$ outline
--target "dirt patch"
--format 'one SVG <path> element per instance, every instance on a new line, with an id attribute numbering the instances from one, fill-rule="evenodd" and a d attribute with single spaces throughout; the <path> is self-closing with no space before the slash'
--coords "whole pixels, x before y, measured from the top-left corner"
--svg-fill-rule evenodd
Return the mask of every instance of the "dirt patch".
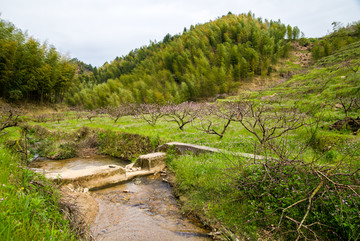
<path id="1" fill-rule="evenodd" d="M 303 67 L 309 67 L 310 64 L 312 60 L 311 51 L 311 46 L 304 46 L 300 44 L 297 42 L 292 42 L 292 48 L 295 49 L 294 55 L 296 56 L 296 61 L 295 59 L 294 64 L 299 64 Z"/>
<path id="2" fill-rule="evenodd" d="M 61 187 L 60 191 L 61 195 L 60 203 L 62 207 L 65 212 L 65 217 L 69 220 L 71 225 L 77 232 L 80 236 L 88 240 L 94 240 L 90 231 L 90 226 L 94 221 L 97 215 L 99 210 L 99 206 L 95 199 L 88 193 L 86 191 L 88 190 L 76 190 L 72 184 Z"/>
<path id="3" fill-rule="evenodd" d="M 329 126 L 329 129 L 332 130 L 339 130 L 343 128 L 343 127 L 348 128 L 355 134 L 359 133 L 360 127 L 360 119 L 358 116 L 356 119 L 349 117 L 347 117 L 342 120 L 339 120 L 335 122 L 335 123 Z"/>

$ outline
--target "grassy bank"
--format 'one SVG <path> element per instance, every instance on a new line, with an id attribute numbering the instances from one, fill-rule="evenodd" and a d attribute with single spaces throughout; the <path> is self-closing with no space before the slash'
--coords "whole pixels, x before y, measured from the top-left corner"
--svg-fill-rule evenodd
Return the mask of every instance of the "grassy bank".
<path id="1" fill-rule="evenodd" d="M 0 239 L 3 240 L 78 240 L 71 229 L 68 221 L 64 219 L 64 215 L 61 211 L 59 204 L 59 193 L 53 185 L 43 177 L 34 173 L 26 168 L 26 161 L 24 161 L 22 155 L 13 152 L 3 144 L 11 140 L 19 140 L 21 131 L 17 128 L 9 128 L 1 133 L 0 148 Z"/>
<path id="2" fill-rule="evenodd" d="M 267 239 L 294 240 L 299 236 L 303 238 L 315 237 L 321 240 L 359 240 L 359 232 L 360 218 L 359 214 L 360 200 L 357 194 L 352 190 L 339 187 L 333 180 L 342 185 L 359 185 L 360 174 L 351 175 L 360 166 L 358 162 L 348 169 L 340 172 L 349 176 L 335 175 L 323 183 L 318 173 L 330 170 L 329 166 L 317 166 L 316 168 L 301 161 L 291 162 L 264 160 L 256 162 L 242 158 L 220 154 L 206 154 L 198 156 L 187 155 L 179 157 L 175 156 L 168 158 L 168 165 L 175 175 L 175 190 L 183 205 L 183 212 L 190 214 L 194 214 L 200 217 L 204 223 L 222 232 L 221 238 L 225 240 L 233 240 L 232 231 L 238 237 L 248 240 Z M 304 219 L 304 226 L 299 228 L 299 223 Z M 309 206 L 311 211 L 307 213 Z"/>

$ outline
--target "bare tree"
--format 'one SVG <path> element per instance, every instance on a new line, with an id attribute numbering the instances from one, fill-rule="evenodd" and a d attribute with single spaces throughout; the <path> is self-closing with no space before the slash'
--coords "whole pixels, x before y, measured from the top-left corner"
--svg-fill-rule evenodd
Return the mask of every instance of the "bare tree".
<path id="1" fill-rule="evenodd" d="M 253 102 L 243 102 L 243 106 L 237 117 L 237 121 L 241 123 L 241 124 L 245 129 L 256 137 L 262 146 L 266 145 L 270 141 L 280 137 L 284 134 L 290 131 L 295 130 L 305 125 L 305 116 L 301 114 L 294 108 L 280 110 L 260 104 L 256 104 Z"/>
<path id="2" fill-rule="evenodd" d="M 173 104 L 169 104 L 163 107 L 163 111 L 164 115 L 166 121 L 178 123 L 176 124 L 180 127 L 178 128 L 183 131 L 183 129 L 185 125 L 190 123 L 195 119 L 197 115 L 197 111 L 201 108 L 199 104 L 192 102 L 184 102 L 178 105 Z"/>
<path id="3" fill-rule="evenodd" d="M 135 106 L 132 104 L 122 104 L 116 107 L 107 107 L 105 110 L 106 113 L 114 120 L 114 124 L 118 123 L 117 122 L 121 117 L 134 114 L 134 112 Z"/>
<path id="4" fill-rule="evenodd" d="M 235 120 L 237 115 L 239 114 L 240 108 L 242 108 L 240 103 L 224 102 L 225 103 L 207 104 L 203 104 L 202 107 L 198 108 L 196 121 L 193 126 L 197 129 L 205 133 L 210 134 L 217 135 L 221 139 L 224 135 L 231 122 Z"/>
<path id="5" fill-rule="evenodd" d="M 56 120 L 59 125 L 60 121 L 64 120 L 67 115 L 67 113 L 59 112 L 56 112 L 52 113 L 52 118 L 55 122 Z"/>
<path id="6" fill-rule="evenodd" d="M 338 97 L 338 101 L 339 101 L 341 106 L 340 108 L 344 111 L 346 119 L 348 116 L 350 111 L 354 109 L 359 108 L 360 102 L 360 98 L 356 96 L 347 95 L 345 96 L 340 96 Z"/>
<path id="7" fill-rule="evenodd" d="M 157 121 L 163 116 L 162 106 L 161 106 L 157 104 L 141 104 L 135 108 L 136 112 L 135 110 L 134 118 L 139 119 L 141 119 L 145 121 L 152 126 L 155 126 Z"/>
<path id="8" fill-rule="evenodd" d="M 43 114 L 37 114 L 32 116 L 32 117 L 34 120 L 34 121 L 39 123 L 44 122 L 44 123 L 50 120 L 50 115 L 45 113 L 41 113 Z"/>
<path id="9" fill-rule="evenodd" d="M 20 110 L 16 108 L 12 108 L 10 105 L 4 104 L 0 106 L 0 131 L 10 127 L 17 126 L 20 120 L 21 111 Z"/>
<path id="10" fill-rule="evenodd" d="M 92 119 L 96 117 L 97 117 L 97 112 L 95 111 L 86 111 L 85 114 L 86 118 L 91 122 L 92 122 Z"/>

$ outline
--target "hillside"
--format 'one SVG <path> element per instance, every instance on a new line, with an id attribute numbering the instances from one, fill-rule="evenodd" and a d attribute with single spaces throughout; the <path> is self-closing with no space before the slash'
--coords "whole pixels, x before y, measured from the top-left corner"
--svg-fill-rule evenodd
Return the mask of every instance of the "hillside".
<path id="1" fill-rule="evenodd" d="M 201 25 L 193 26 L 188 30 L 184 29 L 183 34 L 174 36 L 166 35 L 162 42 L 154 43 L 131 52 L 126 56 L 116 59 L 111 63 L 84 75 L 80 75 L 76 86 L 67 97 L 67 103 L 71 105 L 82 105 L 91 109 L 108 105 L 115 106 L 121 103 L 165 103 L 169 101 L 177 103 L 211 97 L 220 94 L 236 94 L 238 88 L 242 83 L 251 81 L 253 77 L 270 75 L 274 71 L 273 67 L 280 59 L 289 55 L 290 47 L 290 40 L 299 38 L 300 30 L 296 27 L 287 26 L 278 21 L 261 20 L 252 14 L 233 15 L 229 14 L 210 22 Z"/>
<path id="2" fill-rule="evenodd" d="M 74 79 L 75 67 L 65 56 L 56 51 L 55 46 L 50 46 L 45 43 L 41 43 L 33 37 L 29 36 L 10 22 L 0 19 L 0 97 L 12 102 L 24 102 L 22 101 L 53 103 L 63 101 L 64 95 L 72 84 Z"/>

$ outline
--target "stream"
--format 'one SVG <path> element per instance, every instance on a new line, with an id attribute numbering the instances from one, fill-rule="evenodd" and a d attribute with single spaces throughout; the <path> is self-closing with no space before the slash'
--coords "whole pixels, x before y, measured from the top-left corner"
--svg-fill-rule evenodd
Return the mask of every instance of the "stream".
<path id="1" fill-rule="evenodd" d="M 61 172 L 67 170 L 80 170 L 90 166 L 118 165 L 124 166 L 130 163 L 116 158 L 106 156 L 96 155 L 91 156 L 82 158 L 72 158 L 61 160 L 51 160 L 43 158 L 38 158 L 34 161 L 30 163 L 29 167 L 41 169 L 46 172 Z"/>
<path id="2" fill-rule="evenodd" d="M 114 186 L 90 192 L 97 202 L 99 206 L 99 211 L 94 222 L 91 226 L 90 230 L 96 240 L 120 240 L 124 241 L 137 240 L 156 240 L 169 241 L 177 240 L 200 241 L 211 240 L 208 235 L 209 231 L 202 228 L 201 224 L 187 218 L 182 215 L 180 207 L 173 193 L 172 187 L 162 179 L 166 178 L 166 173 L 159 173 L 155 175 L 134 178 L 133 180 Z M 93 156 L 89 158 L 74 158 L 56 161 L 52 160 L 41 160 L 32 162 L 31 167 L 41 169 L 45 172 L 49 172 L 65 170 L 78 170 L 90 166 L 117 165 L 121 165 L 125 166 L 129 162 L 122 162 L 114 158 L 99 156 Z"/>

